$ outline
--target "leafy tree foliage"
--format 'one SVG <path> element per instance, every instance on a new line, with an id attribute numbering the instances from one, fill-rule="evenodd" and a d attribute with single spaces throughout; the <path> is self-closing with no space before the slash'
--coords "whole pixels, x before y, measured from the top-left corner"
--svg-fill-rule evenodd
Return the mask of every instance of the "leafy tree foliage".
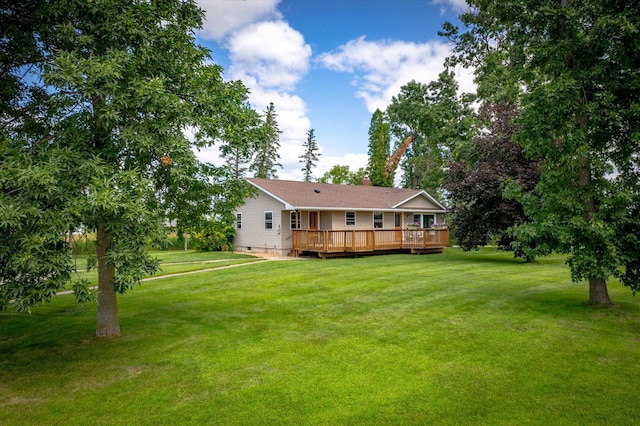
<path id="1" fill-rule="evenodd" d="M 220 137 L 219 149 L 228 166 L 233 170 L 235 179 L 241 179 L 245 174 L 248 169 L 254 155 L 254 151 L 255 147 L 254 142 L 259 139 L 262 131 L 260 117 L 249 105 L 245 99 L 245 108 L 234 110 L 236 117 L 228 117 L 228 122 L 225 126 Z M 241 82 L 231 82 L 229 87 L 242 86 Z M 244 89 L 237 87 L 237 93 Z M 233 93 L 230 98 L 233 99 Z"/>
<path id="2" fill-rule="evenodd" d="M 534 191 L 519 194 L 530 221 L 518 227 L 515 237 L 538 255 L 554 250 L 567 254 L 573 281 L 589 280 L 590 302 L 594 304 L 611 304 L 605 281 L 615 275 L 634 292 L 640 290 L 640 261 L 637 255 L 640 244 L 638 239 L 640 195 L 638 153 L 640 149 L 640 50 L 638 46 L 640 15 L 637 2 L 588 0 L 577 2 L 567 0 L 526 2 L 471 0 L 475 10 L 461 17 L 468 30 L 461 34 L 451 24 L 444 29 L 455 42 L 459 61 L 480 64 L 478 78 L 484 87 L 491 87 L 501 75 L 524 90 L 520 98 L 522 113 L 520 121 L 522 128 L 517 137 L 529 156 L 544 158 L 540 180 Z M 529 241 L 544 241 L 532 246 Z M 508 68 L 501 59 L 508 58 Z"/>
<path id="3" fill-rule="evenodd" d="M 401 142 L 410 134 L 413 139 L 403 164 L 403 187 L 420 188 L 437 197 L 443 198 L 446 178 L 446 165 L 457 145 L 469 139 L 472 125 L 468 96 L 461 97 L 457 95 L 458 86 L 452 71 L 444 71 L 439 76 L 438 80 L 425 84 L 412 81 L 403 86 L 398 96 L 394 97 L 386 112 L 389 119 L 392 134 Z"/>
<path id="4" fill-rule="evenodd" d="M 321 154 L 318 153 L 319 148 L 317 143 L 315 139 L 314 129 L 310 129 L 307 133 L 307 138 L 303 145 L 305 151 L 303 155 L 299 157 L 304 166 L 301 170 L 303 171 L 304 175 L 304 182 L 310 182 L 312 177 L 312 171 L 316 164 Z"/>
<path id="5" fill-rule="evenodd" d="M 372 117 L 369 129 L 369 147 L 368 151 L 369 159 L 367 170 L 372 185 L 376 186 L 393 187 L 395 175 L 395 170 L 387 176 L 385 169 L 387 160 L 390 155 L 390 127 L 381 111 L 377 108 Z"/>
<path id="6" fill-rule="evenodd" d="M 495 240 L 501 250 L 510 250 L 513 237 L 509 231 L 511 227 L 528 221 L 521 203 L 513 198 L 507 198 L 503 193 L 503 187 L 510 182 L 515 182 L 525 191 L 531 191 L 535 186 L 539 178 L 539 163 L 527 158 L 522 146 L 513 141 L 513 137 L 518 128 L 512 121 L 518 116 L 517 106 L 501 103 L 484 103 L 480 109 L 478 120 L 482 123 L 487 123 L 487 129 L 480 132 L 459 156 L 463 157 L 456 161 L 451 162 L 446 186 L 451 204 L 453 234 L 459 245 L 465 250 L 475 249 Z M 525 256 L 520 250 L 516 255 Z"/>
<path id="7" fill-rule="evenodd" d="M 62 238 L 68 230 L 82 226 L 97 233 L 96 263 L 99 275 L 97 336 L 119 335 L 116 293 L 125 293 L 159 265 L 146 251 L 147 244 L 165 239 L 164 220 L 173 217 L 184 230 L 214 211 L 213 199 L 223 191 L 216 180 L 219 170 L 196 159 L 192 148 L 204 147 L 221 137 L 230 125 L 230 118 L 247 116 L 246 90 L 240 83 L 224 83 L 219 66 L 209 64 L 209 52 L 195 43 L 193 33 L 201 24 L 202 14 L 193 1 L 133 2 L 72 0 L 67 2 L 36 1 L 2 7 L 2 77 L 8 85 L 2 90 L 0 194 L 0 308 L 16 307 L 19 311 L 49 300 L 70 278 L 69 247 Z M 190 142 L 182 132 L 187 128 L 196 128 L 196 142 Z M 76 293 L 86 295 L 86 286 L 79 285 Z"/>
<path id="8" fill-rule="evenodd" d="M 335 165 L 318 180 L 317 182 L 347 185 L 362 185 L 367 176 L 365 168 L 361 168 L 356 171 L 351 171 L 348 165 Z"/>
<path id="9" fill-rule="evenodd" d="M 254 147 L 254 160 L 251 166 L 251 170 L 255 172 L 255 177 L 268 179 L 277 178 L 277 168 L 282 166 L 278 161 L 280 157 L 279 152 L 280 145 L 279 138 L 280 132 L 277 121 L 277 114 L 273 103 L 271 101 L 265 112 L 264 121 Z"/>

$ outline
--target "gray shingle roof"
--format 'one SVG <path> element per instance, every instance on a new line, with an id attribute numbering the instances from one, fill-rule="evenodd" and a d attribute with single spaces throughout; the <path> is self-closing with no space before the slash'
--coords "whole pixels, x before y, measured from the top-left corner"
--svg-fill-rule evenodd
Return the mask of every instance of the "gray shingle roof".
<path id="1" fill-rule="evenodd" d="M 401 204 L 419 196 L 424 196 L 440 210 L 445 211 L 444 207 L 423 190 L 415 189 L 378 187 L 361 185 L 344 185 L 264 179 L 258 178 L 247 178 L 248 182 L 297 209 L 310 208 L 326 209 L 385 210 L 396 208 Z"/>

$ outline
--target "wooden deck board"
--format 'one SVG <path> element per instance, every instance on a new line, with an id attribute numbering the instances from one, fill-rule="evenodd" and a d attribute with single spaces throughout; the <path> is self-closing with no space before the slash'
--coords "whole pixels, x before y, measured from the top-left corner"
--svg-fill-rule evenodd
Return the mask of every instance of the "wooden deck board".
<path id="1" fill-rule="evenodd" d="M 442 252 L 448 244 L 448 229 L 413 229 L 393 230 L 292 230 L 292 252 L 303 252 L 316 253 L 323 258 L 329 255 L 378 253 L 393 250 L 407 251 L 413 253 Z"/>

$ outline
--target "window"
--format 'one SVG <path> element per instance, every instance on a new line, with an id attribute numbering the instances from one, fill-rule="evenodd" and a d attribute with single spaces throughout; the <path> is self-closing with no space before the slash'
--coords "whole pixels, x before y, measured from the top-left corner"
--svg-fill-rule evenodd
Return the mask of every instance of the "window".
<path id="1" fill-rule="evenodd" d="M 435 219 L 434 215 L 423 215 L 423 227 L 426 228 L 432 228 L 433 225 L 435 221 Z"/>
<path id="2" fill-rule="evenodd" d="M 298 211 L 291 211 L 290 216 L 290 229 L 299 229 L 301 228 L 300 217 L 300 212 Z"/>
<path id="3" fill-rule="evenodd" d="M 238 229 L 242 229 L 242 213 L 236 213 L 236 228 Z"/>
<path id="4" fill-rule="evenodd" d="M 418 224 L 419 227 L 424 228 L 431 228 L 433 224 L 435 221 L 435 216 L 432 214 L 414 214 L 413 217 L 413 222 L 417 224 Z"/>
<path id="5" fill-rule="evenodd" d="M 348 226 L 355 226 L 356 224 L 356 213 L 352 211 L 349 211 L 345 212 L 345 225 Z"/>
<path id="6" fill-rule="evenodd" d="M 384 217 L 382 212 L 374 212 L 373 215 L 373 224 L 374 228 L 383 228 L 384 222 Z"/>
<path id="7" fill-rule="evenodd" d="M 264 213 L 265 221 L 265 229 L 268 230 L 273 229 L 273 212 L 269 211 Z"/>

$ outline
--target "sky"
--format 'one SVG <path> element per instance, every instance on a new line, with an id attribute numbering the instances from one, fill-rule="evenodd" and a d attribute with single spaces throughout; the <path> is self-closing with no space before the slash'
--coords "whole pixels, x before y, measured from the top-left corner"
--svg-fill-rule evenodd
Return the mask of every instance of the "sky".
<path id="1" fill-rule="evenodd" d="M 274 103 L 280 131 L 280 162 L 284 167 L 276 172 L 279 179 L 303 180 L 301 157 L 308 130 L 313 128 L 320 155 L 312 176 L 319 178 L 334 165 L 348 165 L 353 172 L 367 165 L 368 132 L 372 114 L 378 108 L 383 112 L 403 85 L 413 80 L 424 83 L 436 80 L 451 49 L 446 40 L 437 34 L 445 21 L 457 22 L 457 16 L 467 8 L 464 0 L 196 0 L 205 13 L 204 27 L 196 34 L 198 43 L 210 49 L 213 60 L 224 68 L 224 79 L 241 80 L 250 91 L 250 104 L 262 114 L 270 102 Z M 465 69 L 455 69 L 461 92 L 474 91 L 472 72 Z M 201 160 L 221 165 L 217 146 L 199 152 Z"/>

